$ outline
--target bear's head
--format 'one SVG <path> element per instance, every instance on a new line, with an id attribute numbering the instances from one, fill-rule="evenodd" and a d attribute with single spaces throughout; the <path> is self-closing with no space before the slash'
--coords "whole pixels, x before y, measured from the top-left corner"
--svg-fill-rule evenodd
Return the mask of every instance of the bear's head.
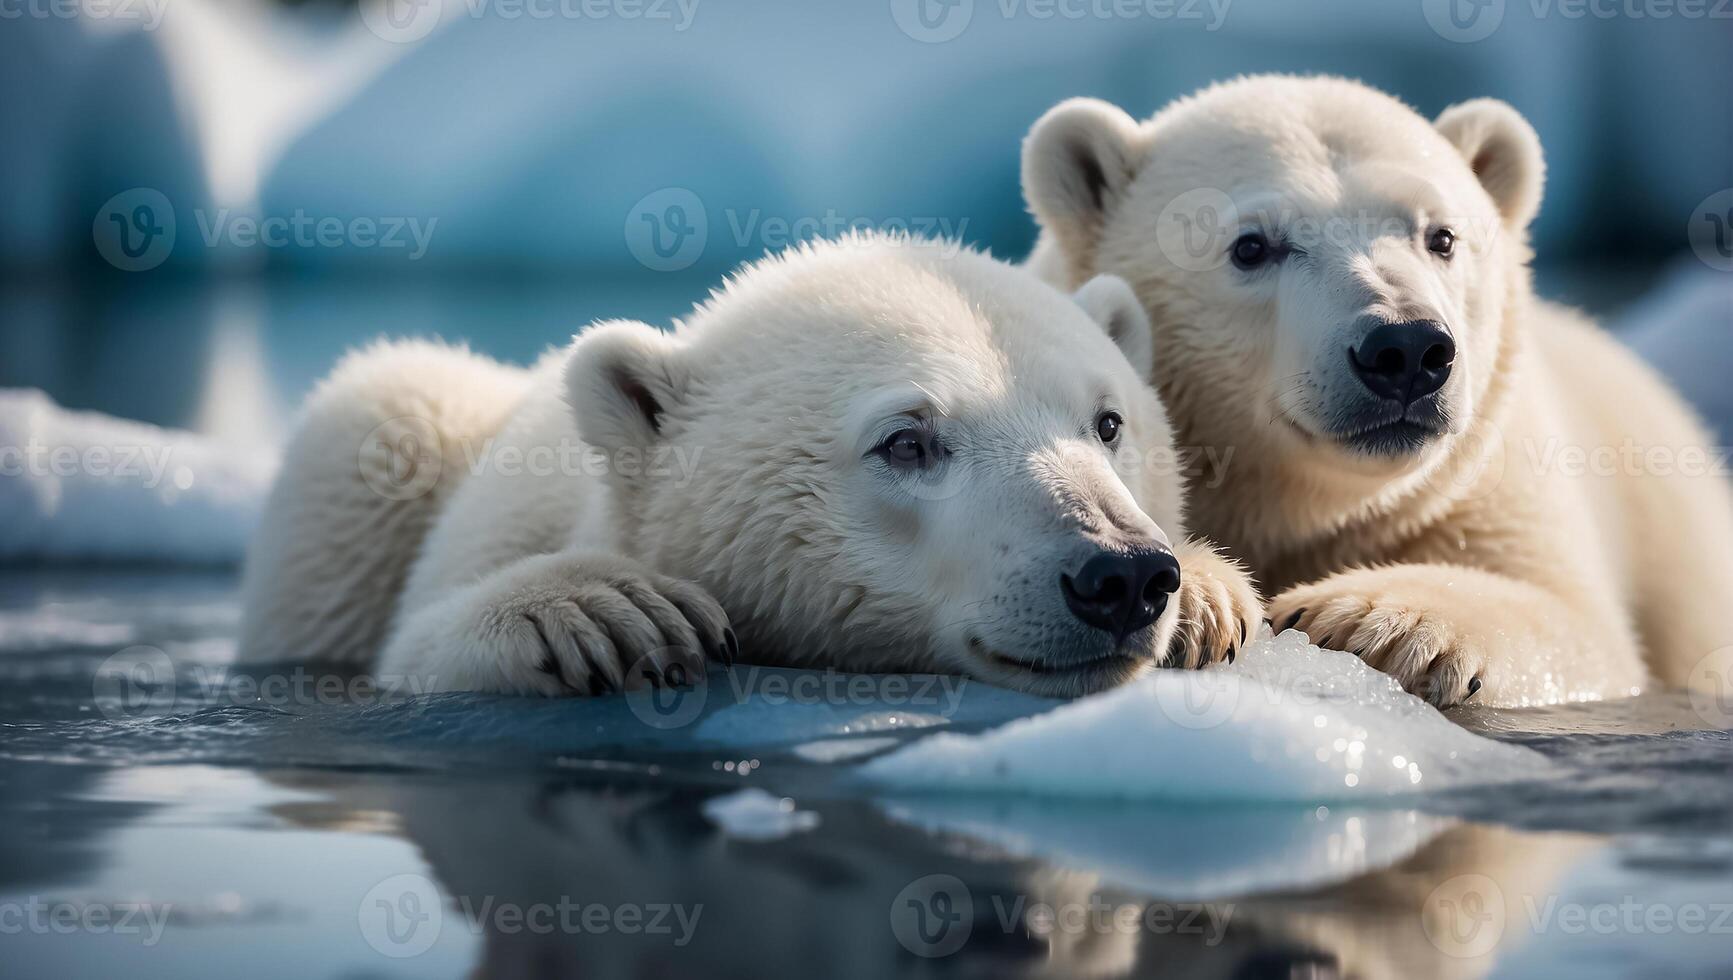
<path id="1" fill-rule="evenodd" d="M 1043 231 L 1032 266 L 1052 282 L 1076 282 L 1106 272 L 1130 281 L 1150 314 L 1160 358 L 1155 376 L 1183 439 L 1235 449 L 1242 474 L 1254 479 L 1285 477 L 1350 490 L 1349 501 L 1417 484 L 1501 404 L 1500 366 L 1511 357 L 1515 308 L 1528 294 L 1526 228 L 1539 207 L 1544 169 L 1538 139 L 1525 120 L 1504 103 L 1484 99 L 1455 106 L 1430 123 L 1390 96 L 1341 79 L 1260 76 L 1234 80 L 1176 102 L 1142 124 L 1100 100 L 1076 99 L 1053 108 L 1034 126 L 1024 146 L 1023 177 L 1027 202 Z"/>
<path id="2" fill-rule="evenodd" d="M 1069 297 L 1014 267 L 948 243 L 867 236 L 799 248 L 748 266 L 670 332 L 633 322 L 600 323 L 575 340 L 565 376 L 582 440 L 614 457 L 681 463 L 608 468 L 620 546 L 659 571 L 697 581 L 717 596 L 741 633 L 744 657 L 763 663 L 959 673 L 1026 690 L 1069 695 L 1120 683 L 1161 659 L 1174 632 L 1178 570 L 1167 534 L 1181 535 L 1181 495 L 1164 408 L 1145 382 L 1153 358 L 1147 319 L 1125 283 L 1103 276 Z"/>

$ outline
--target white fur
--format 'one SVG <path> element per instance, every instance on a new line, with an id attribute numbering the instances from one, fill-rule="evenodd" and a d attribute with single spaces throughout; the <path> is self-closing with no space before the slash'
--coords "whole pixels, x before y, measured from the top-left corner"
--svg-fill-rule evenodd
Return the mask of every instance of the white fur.
<path id="1" fill-rule="evenodd" d="M 1169 466 L 1171 435 L 1162 405 L 1142 380 L 1151 369 L 1148 320 L 1123 282 L 1090 282 L 1074 301 L 1014 267 L 941 243 L 865 237 L 800 249 L 747 267 L 671 332 L 632 322 L 600 323 L 526 372 L 423 343 L 383 345 L 348 359 L 309 402 L 248 566 L 243 655 L 256 660 L 343 654 L 436 688 L 567 694 L 617 689 L 647 668 L 660 677 L 702 668 L 701 655 L 731 657 L 736 638 L 745 656 L 763 663 L 955 672 L 1034 690 L 1075 693 L 1119 681 L 1165 659 L 1194 666 L 1227 655 L 1259 608 L 1244 575 L 1196 541 L 1180 546 L 1186 586 L 1162 617 L 1116 652 L 1108 633 L 1085 626 L 1068 611 L 1058 580 L 1101 549 L 1157 545 L 1182 535 L 1181 477 Z M 404 430 L 430 436 L 443 467 L 422 496 L 385 500 L 355 464 L 389 456 Z M 950 453 L 923 474 L 896 470 L 875 450 L 891 432 L 914 423 L 932 429 Z M 1122 413 L 1125 431 L 1111 448 L 1095 436 L 1099 412 Z"/>
<path id="2" fill-rule="evenodd" d="M 1190 500 L 1194 526 L 1246 561 L 1275 597 L 1270 618 L 1300 625 L 1318 642 L 1348 648 L 1446 705 L 1480 691 L 1476 701 L 1510 705 L 1629 694 L 1655 678 L 1675 685 L 1733 638 L 1722 614 L 1733 594 L 1733 499 L 1721 474 L 1669 475 L 1650 465 L 1605 475 L 1573 472 L 1558 454 L 1636 446 L 1684 459 L 1710 445 L 1707 433 L 1657 376 L 1579 316 L 1536 299 L 1529 284 L 1527 226 L 1539 207 L 1544 171 L 1538 138 L 1511 107 L 1485 98 L 1447 109 L 1434 125 L 1389 96 L 1344 79 L 1261 76 L 1231 81 L 1176 102 L 1143 123 L 1093 99 L 1062 103 L 1035 125 L 1024 149 L 1025 194 L 1043 232 L 1030 267 L 1065 287 L 1106 272 L 1131 282 L 1153 320 L 1158 355 L 1153 376 L 1184 444 L 1234 451 L 1228 485 Z M 1436 397 L 1447 429 L 1411 453 L 1375 454 L 1346 448 L 1344 426 L 1366 398 L 1345 358 L 1367 319 L 1441 321 L 1458 345 L 1452 377 Z M 1226 260 L 1235 236 L 1251 228 L 1295 236 L 1303 249 L 1252 275 Z M 1428 234 L 1445 225 L 1458 234 L 1449 262 L 1427 250 Z M 1200 252 L 1208 217 L 1234 222 Z"/>

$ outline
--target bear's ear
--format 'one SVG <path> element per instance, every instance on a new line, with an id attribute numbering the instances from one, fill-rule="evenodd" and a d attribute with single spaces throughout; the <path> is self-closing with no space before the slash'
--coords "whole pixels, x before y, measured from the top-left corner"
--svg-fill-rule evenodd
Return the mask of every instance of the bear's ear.
<path id="1" fill-rule="evenodd" d="M 1140 377 L 1148 380 L 1153 372 L 1154 346 L 1151 324 L 1145 311 L 1130 285 L 1118 276 L 1103 274 L 1092 278 L 1073 294 L 1073 299 L 1108 335 L 1119 347 Z"/>
<path id="2" fill-rule="evenodd" d="M 1461 103 L 1444 110 L 1435 122 L 1436 129 L 1456 146 L 1498 208 L 1507 227 L 1525 229 L 1539 210 L 1544 180 L 1544 159 L 1539 138 L 1527 121 L 1511 106 L 1499 100 L 1484 98 Z"/>
<path id="3" fill-rule="evenodd" d="M 1035 123 L 1024 143 L 1022 154 L 1022 186 L 1027 205 L 1041 227 L 1056 238 L 1076 279 L 1094 264 L 1094 253 L 1106 216 L 1136 175 L 1138 123 L 1127 114 L 1109 103 L 1089 98 L 1073 98 L 1053 107 Z"/>
<path id="4" fill-rule="evenodd" d="M 659 441 L 665 414 L 675 406 L 685 387 L 684 374 L 680 367 L 681 344 L 668 333 L 638 321 L 608 321 L 597 323 L 575 338 L 565 370 L 566 397 L 575 415 L 581 440 L 604 450 L 648 447 Z"/>

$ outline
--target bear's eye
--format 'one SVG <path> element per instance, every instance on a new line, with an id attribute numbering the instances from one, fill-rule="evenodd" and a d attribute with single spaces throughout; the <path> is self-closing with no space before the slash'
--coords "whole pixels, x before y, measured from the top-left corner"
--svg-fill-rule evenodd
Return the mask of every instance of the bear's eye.
<path id="1" fill-rule="evenodd" d="M 1262 266 L 1274 256 L 1275 250 L 1262 233 L 1253 232 L 1242 235 L 1230 247 L 1230 257 L 1235 266 L 1243 270 L 1250 270 Z"/>
<path id="2" fill-rule="evenodd" d="M 1428 240 L 1428 250 L 1442 257 L 1449 258 L 1453 253 L 1456 242 L 1456 236 L 1450 228 L 1439 228 L 1432 233 Z"/>
<path id="3" fill-rule="evenodd" d="M 1101 414 L 1098 418 L 1096 424 L 1096 431 L 1098 436 L 1104 444 L 1113 445 L 1119 437 L 1123 424 L 1123 418 L 1117 413 L 1109 411 Z"/>
<path id="4" fill-rule="evenodd" d="M 913 428 L 904 428 L 893 433 L 880 445 L 880 452 L 887 459 L 896 464 L 911 467 L 924 466 L 929 456 L 929 451 L 926 440 L 920 430 Z"/>

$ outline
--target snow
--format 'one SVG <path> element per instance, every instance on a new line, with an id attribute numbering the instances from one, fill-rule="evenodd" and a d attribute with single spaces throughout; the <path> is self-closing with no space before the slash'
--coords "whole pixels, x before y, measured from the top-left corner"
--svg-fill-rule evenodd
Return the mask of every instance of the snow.
<path id="1" fill-rule="evenodd" d="M 275 469 L 275 450 L 261 447 L 236 448 L 188 433 L 91 413 L 65 410 L 38 390 L 0 389 L 0 560 L 91 560 L 223 563 L 239 561 Z"/>
<path id="2" fill-rule="evenodd" d="M 1532 751 L 1471 734 L 1351 655 L 1313 647 L 1298 630 L 1272 637 L 1267 629 L 1231 666 L 1199 672 L 1157 671 L 1124 686 L 976 735 L 940 733 L 863 764 L 861 775 L 878 786 L 903 790 L 1151 800 L 1327 802 L 1382 799 L 1544 776 L 1549 765 Z"/>

